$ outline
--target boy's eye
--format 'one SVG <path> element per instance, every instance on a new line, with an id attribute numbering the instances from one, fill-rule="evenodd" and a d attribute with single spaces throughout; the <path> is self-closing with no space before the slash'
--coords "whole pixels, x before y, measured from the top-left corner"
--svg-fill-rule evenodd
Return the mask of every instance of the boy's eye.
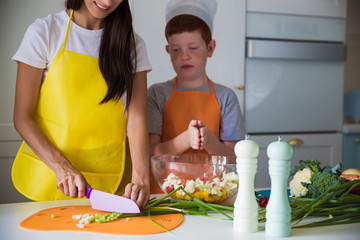
<path id="1" fill-rule="evenodd" d="M 190 50 L 197 50 L 199 48 L 195 47 L 190 47 Z"/>

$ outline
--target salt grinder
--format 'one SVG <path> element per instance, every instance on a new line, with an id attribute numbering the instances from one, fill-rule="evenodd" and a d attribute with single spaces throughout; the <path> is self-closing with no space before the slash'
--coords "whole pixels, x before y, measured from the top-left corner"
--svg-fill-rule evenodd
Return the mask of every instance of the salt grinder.
<path id="1" fill-rule="evenodd" d="M 240 141 L 236 143 L 235 148 L 236 159 L 237 165 L 237 171 L 239 178 L 239 186 L 236 200 L 234 206 L 234 211 L 233 230 L 237 232 L 246 233 L 258 232 L 258 204 L 255 197 L 254 188 L 254 184 L 255 176 L 257 169 L 257 157 L 259 153 L 259 148 L 256 142 L 249 140 L 248 134 L 245 139 Z"/>
<path id="2" fill-rule="evenodd" d="M 287 142 L 283 142 L 281 137 L 279 135 L 278 141 L 270 143 L 267 149 L 267 154 L 269 158 L 269 172 L 271 180 L 271 191 L 269 201 L 266 208 L 266 216 L 265 231 L 266 235 L 274 237 L 287 237 L 291 235 L 291 210 L 287 194 L 287 184 L 290 171 L 291 158 L 293 154 L 293 149 Z"/>

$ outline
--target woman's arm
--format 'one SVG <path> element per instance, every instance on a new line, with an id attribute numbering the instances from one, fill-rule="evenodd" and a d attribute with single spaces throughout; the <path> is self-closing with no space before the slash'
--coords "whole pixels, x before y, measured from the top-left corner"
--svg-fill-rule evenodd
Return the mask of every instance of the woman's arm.
<path id="1" fill-rule="evenodd" d="M 149 147 L 148 126 L 146 110 L 147 104 L 147 82 L 146 71 L 136 73 L 134 79 L 131 101 L 127 108 L 128 123 L 127 124 L 127 131 L 132 162 L 132 182 L 126 186 L 124 196 L 133 200 L 141 207 L 144 207 L 148 202 L 150 195 L 149 172 L 150 160 Z"/>
<path id="2" fill-rule="evenodd" d="M 36 68 L 18 61 L 18 64 L 15 98 L 14 115 L 14 124 L 16 129 L 24 140 L 39 158 L 51 169 L 55 172 L 57 180 L 57 186 L 65 195 L 73 197 L 83 197 L 85 194 L 85 188 L 87 184 L 85 179 L 80 172 L 75 169 L 71 164 L 49 140 L 43 133 L 38 126 L 34 118 L 40 90 L 42 77 L 43 73 L 43 69 Z"/>

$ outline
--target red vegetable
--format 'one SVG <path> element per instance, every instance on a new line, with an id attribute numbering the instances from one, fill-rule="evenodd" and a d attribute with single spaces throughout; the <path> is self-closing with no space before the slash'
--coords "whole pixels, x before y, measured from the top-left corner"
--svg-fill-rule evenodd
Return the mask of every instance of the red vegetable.
<path id="1" fill-rule="evenodd" d="M 171 185 L 166 187 L 166 192 L 169 193 L 173 191 L 174 189 L 174 185 Z"/>
<path id="2" fill-rule="evenodd" d="M 183 187 L 185 187 L 187 182 L 191 180 L 192 179 L 184 179 L 181 184 L 182 184 Z"/>
<path id="3" fill-rule="evenodd" d="M 213 182 L 214 176 L 212 176 L 212 173 L 208 172 L 210 173 L 204 173 L 204 175 L 200 176 L 199 179 L 205 183 L 205 182 L 209 182 L 209 183 Z"/>
<path id="4" fill-rule="evenodd" d="M 268 197 L 264 197 L 260 199 L 260 205 L 261 207 L 265 207 L 265 209 L 268 203 L 269 199 Z"/>

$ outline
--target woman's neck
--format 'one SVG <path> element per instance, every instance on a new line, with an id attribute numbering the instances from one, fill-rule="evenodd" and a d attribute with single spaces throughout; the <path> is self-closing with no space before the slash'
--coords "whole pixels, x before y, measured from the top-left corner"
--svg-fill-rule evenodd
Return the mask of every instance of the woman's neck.
<path id="1" fill-rule="evenodd" d="M 87 9 L 85 5 L 81 5 L 83 6 L 79 9 L 75 11 L 74 11 L 72 19 L 75 23 L 83 28 L 90 30 L 98 30 L 102 28 L 103 28 L 104 20 L 105 19 L 100 19 L 93 17 Z M 70 10 L 68 10 L 68 15 L 70 15 Z"/>

